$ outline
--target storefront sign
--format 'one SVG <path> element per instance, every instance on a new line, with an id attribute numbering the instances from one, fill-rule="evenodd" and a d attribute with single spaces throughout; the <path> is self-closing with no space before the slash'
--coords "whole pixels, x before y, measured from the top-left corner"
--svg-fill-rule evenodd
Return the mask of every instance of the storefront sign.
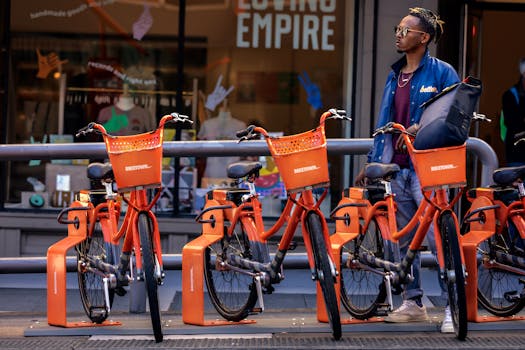
<path id="1" fill-rule="evenodd" d="M 291 37 L 293 50 L 314 50 L 331 51 L 336 49 L 333 43 L 334 37 L 334 32 L 336 0 L 238 0 L 237 32 L 236 43 L 238 48 L 281 48 L 283 39 Z"/>

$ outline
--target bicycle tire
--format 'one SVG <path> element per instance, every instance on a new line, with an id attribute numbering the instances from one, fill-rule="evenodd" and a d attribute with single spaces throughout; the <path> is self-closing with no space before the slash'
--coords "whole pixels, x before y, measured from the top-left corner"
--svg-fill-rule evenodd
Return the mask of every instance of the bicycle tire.
<path id="1" fill-rule="evenodd" d="M 482 255 L 477 264 L 478 284 L 477 296 L 480 305 L 495 316 L 506 317 L 514 315 L 520 312 L 525 306 L 525 299 L 519 296 L 523 288 L 520 280 L 523 276 L 511 272 L 507 270 L 494 267 L 487 268 L 484 262 L 497 261 L 505 265 L 510 264 L 505 261 L 498 261 L 497 253 L 503 253 L 509 256 L 518 256 L 522 255 L 516 248 L 518 245 L 509 232 L 513 229 L 516 229 L 513 223 L 509 220 L 508 225 L 501 234 L 495 234 L 479 244 L 477 253 Z M 504 297 L 509 293 L 518 296 L 514 298 L 508 298 Z M 518 234 L 516 239 L 521 239 Z"/>
<path id="2" fill-rule="evenodd" d="M 116 263 L 113 258 L 115 255 L 112 251 L 115 247 L 109 243 L 105 243 L 102 232 L 98 223 L 92 233 L 82 242 L 76 245 L 77 267 L 77 274 L 80 297 L 85 313 L 93 323 L 100 324 L 106 320 L 108 316 L 114 300 L 114 289 L 109 288 L 109 301 L 110 305 L 107 305 L 104 291 L 103 274 L 106 271 L 95 271 L 98 269 L 90 262 L 99 259 L 104 263 L 115 265 Z"/>
<path id="3" fill-rule="evenodd" d="M 457 339 L 463 340 L 467 337 L 468 328 L 465 277 L 461 258 L 461 254 L 458 236 L 458 230 L 451 212 L 446 210 L 439 216 L 439 225 L 442 244 L 445 268 L 443 279 L 447 287 L 449 304 L 455 333 Z"/>
<path id="4" fill-rule="evenodd" d="M 372 266 L 368 269 L 363 269 L 357 264 L 351 262 L 355 260 L 360 261 L 360 252 L 364 250 L 369 254 L 373 254 L 376 258 L 385 259 L 384 245 L 380 226 L 375 218 L 372 218 L 367 231 L 346 244 L 342 247 L 340 255 L 341 266 L 340 270 L 341 276 L 341 301 L 346 310 L 356 319 L 365 320 L 377 315 L 377 310 L 379 305 L 383 304 L 386 298 L 386 287 L 382 273 L 382 269 L 376 273 L 372 271 Z M 366 261 L 361 263 L 367 265 Z"/>
<path id="5" fill-rule="evenodd" d="M 342 335 L 340 314 L 335 287 L 336 278 L 332 274 L 332 265 L 330 261 L 326 244 L 323 233 L 323 228 L 320 217 L 314 213 L 310 213 L 307 217 L 308 231 L 310 235 L 311 243 L 315 264 L 317 279 L 322 291 L 324 300 L 329 322 L 332 329 L 332 333 L 335 340 L 339 340 Z"/>
<path id="6" fill-rule="evenodd" d="M 154 335 L 156 342 L 161 342 L 163 338 L 160 308 L 158 296 L 158 286 L 159 282 L 157 276 L 155 276 L 156 264 L 156 260 L 153 248 L 152 239 L 152 223 L 147 213 L 143 212 L 139 213 L 138 222 L 138 226 L 141 248 L 144 277 L 150 312 L 150 316 Z"/>
<path id="7" fill-rule="evenodd" d="M 204 265 L 205 263 L 204 275 L 209 297 L 211 302 L 219 314 L 227 320 L 237 322 L 246 318 L 251 312 L 256 303 L 258 298 L 254 280 L 251 276 L 229 268 L 219 266 L 220 262 L 227 261 L 229 256 L 232 255 L 247 259 L 253 259 L 249 240 L 244 227 L 240 221 L 236 223 L 232 236 L 225 234 L 223 238 L 206 249 Z"/>

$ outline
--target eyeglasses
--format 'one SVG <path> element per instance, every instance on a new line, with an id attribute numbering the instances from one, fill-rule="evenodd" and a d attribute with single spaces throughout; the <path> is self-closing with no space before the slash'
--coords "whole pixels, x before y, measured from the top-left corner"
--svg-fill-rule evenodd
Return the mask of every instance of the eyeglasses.
<path id="1" fill-rule="evenodd" d="M 408 34 L 408 32 L 414 32 L 424 34 L 426 34 L 426 32 L 412 29 L 408 27 L 404 27 L 396 26 L 394 28 L 394 32 L 396 36 L 399 35 L 403 38 L 407 36 Z"/>

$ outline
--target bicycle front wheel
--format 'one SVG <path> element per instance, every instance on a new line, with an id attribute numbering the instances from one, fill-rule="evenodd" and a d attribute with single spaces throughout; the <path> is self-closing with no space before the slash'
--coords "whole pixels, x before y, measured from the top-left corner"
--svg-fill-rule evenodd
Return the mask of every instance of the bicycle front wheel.
<path id="1" fill-rule="evenodd" d="M 92 322 L 99 324 L 105 321 L 109 315 L 110 310 L 112 306 L 114 297 L 114 289 L 109 289 L 109 306 L 107 303 L 105 295 L 103 279 L 107 273 L 100 271 L 96 266 L 96 261 L 107 264 L 115 265 L 113 249 L 117 248 L 109 243 L 105 243 L 102 232 L 98 223 L 95 227 L 90 236 L 76 246 L 77 260 L 77 273 L 79 289 L 82 304 L 86 314 Z"/>
<path id="2" fill-rule="evenodd" d="M 156 342 L 161 342 L 163 339 L 159 301 L 158 298 L 158 285 L 159 279 L 155 272 L 156 270 L 156 259 L 153 248 L 152 239 L 152 223 L 147 213 L 139 213 L 138 226 L 141 248 L 143 268 L 150 311 L 150 314 L 154 335 Z"/>
<path id="3" fill-rule="evenodd" d="M 205 254 L 205 263 L 204 275 L 210 300 L 219 314 L 227 320 L 236 322 L 245 319 L 251 312 L 257 301 L 257 291 L 252 276 L 229 267 L 227 262 L 231 260 L 230 257 L 237 257 L 245 259 L 253 259 L 249 240 L 244 227 L 241 222 L 237 222 L 234 230 L 230 237 L 226 233 L 222 239 L 208 247 Z"/>
<path id="4" fill-rule="evenodd" d="M 467 335 L 467 312 L 466 303 L 465 276 L 461 258 L 461 254 L 456 225 L 453 217 L 451 211 L 445 211 L 439 218 L 439 226 L 442 244 L 445 268 L 443 278 L 448 291 L 448 300 L 455 332 L 457 338 L 461 340 L 465 339 Z"/>
<path id="5" fill-rule="evenodd" d="M 370 266 L 366 266 L 366 262 L 360 262 L 360 255 L 361 251 L 380 259 L 385 259 L 384 246 L 380 227 L 374 217 L 370 223 L 366 232 L 358 236 L 353 240 L 349 242 L 342 247 L 340 256 L 341 260 L 341 299 L 342 303 L 349 313 L 355 318 L 363 320 L 368 319 L 376 315 L 378 307 L 386 300 L 386 288 L 383 276 L 383 271 Z M 365 265 L 364 269 L 361 264 Z"/>
<path id="6" fill-rule="evenodd" d="M 342 334 L 340 316 L 335 287 L 335 276 L 332 275 L 332 267 L 336 268 L 330 261 L 327 248 L 324 237 L 322 224 L 318 215 L 314 213 L 310 213 L 307 218 L 308 230 L 309 231 L 315 264 L 317 279 L 320 285 L 324 299 L 329 322 L 331 326 L 334 339 L 339 340 Z"/>
<path id="7" fill-rule="evenodd" d="M 524 276 L 512 272 L 506 269 L 499 268 L 491 263 L 493 260 L 507 266 L 511 263 L 507 261 L 503 261 L 498 257 L 498 253 L 511 257 L 519 257 L 523 258 L 522 250 L 520 250 L 521 240 L 518 232 L 513 223 L 509 221 L 508 226 L 501 234 L 495 234 L 479 244 L 478 249 L 478 254 L 482 256 L 478 261 L 477 267 L 478 279 L 478 301 L 486 310 L 495 315 L 501 317 L 506 317 L 514 315 L 521 311 L 525 306 L 525 299 L 520 296 L 523 286 L 519 281 Z"/>

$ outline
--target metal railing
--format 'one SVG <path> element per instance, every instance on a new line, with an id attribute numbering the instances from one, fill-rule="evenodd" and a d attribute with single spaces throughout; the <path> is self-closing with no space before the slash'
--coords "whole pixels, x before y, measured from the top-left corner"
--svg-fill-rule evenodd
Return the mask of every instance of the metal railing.
<path id="1" fill-rule="evenodd" d="M 107 157 L 105 146 L 102 142 L 89 143 L 41 144 L 8 144 L 0 145 L 0 161 L 7 160 L 14 160 L 18 161 L 36 159 L 46 160 L 55 159 L 98 159 Z M 164 156 L 181 157 L 208 157 L 270 155 L 265 141 L 258 140 L 240 143 L 233 141 L 169 141 L 163 143 L 163 152 Z M 476 138 L 468 138 L 466 148 L 477 156 L 482 165 L 480 186 L 486 186 L 492 183 L 492 171 L 498 167 L 498 158 L 493 149 L 483 140 Z M 373 139 L 327 139 L 327 152 L 332 155 L 345 155 L 366 154 L 373 144 Z"/>

